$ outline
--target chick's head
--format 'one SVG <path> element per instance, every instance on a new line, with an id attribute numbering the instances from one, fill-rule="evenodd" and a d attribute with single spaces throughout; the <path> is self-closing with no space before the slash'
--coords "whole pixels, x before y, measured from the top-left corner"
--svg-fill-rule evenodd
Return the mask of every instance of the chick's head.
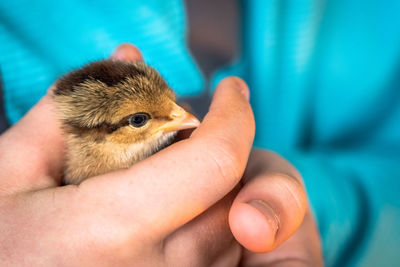
<path id="1" fill-rule="evenodd" d="M 175 103 L 176 98 L 175 94 L 156 70 L 143 63 L 131 63 L 109 60 L 105 60 L 91 63 L 78 70 L 69 73 L 57 81 L 53 95 L 64 126 L 67 132 L 77 137 L 91 137 L 99 142 L 109 142 L 121 144 L 148 144 L 161 145 L 171 139 L 174 133 L 179 130 L 196 127 L 199 123 L 196 118 Z"/>

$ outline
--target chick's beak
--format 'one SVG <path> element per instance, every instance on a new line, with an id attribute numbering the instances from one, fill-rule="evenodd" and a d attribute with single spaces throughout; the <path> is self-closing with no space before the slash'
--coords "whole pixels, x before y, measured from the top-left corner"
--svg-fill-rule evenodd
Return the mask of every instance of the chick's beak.
<path id="1" fill-rule="evenodd" d="M 200 123 L 198 119 L 178 105 L 174 104 L 174 106 L 170 115 L 171 120 L 160 126 L 160 127 L 155 130 L 155 133 L 161 131 L 165 132 L 164 133 L 176 131 L 198 127 Z"/>

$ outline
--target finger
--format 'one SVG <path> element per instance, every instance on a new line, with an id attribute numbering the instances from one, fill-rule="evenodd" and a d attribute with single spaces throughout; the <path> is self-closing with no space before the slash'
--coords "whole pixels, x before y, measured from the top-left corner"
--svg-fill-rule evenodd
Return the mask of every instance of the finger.
<path id="1" fill-rule="evenodd" d="M 198 215 L 224 196 L 237 184 L 243 173 L 252 144 L 254 135 L 254 121 L 252 111 L 244 91 L 248 90 L 244 82 L 237 78 L 227 78 L 220 83 L 216 89 L 210 109 L 203 122 L 193 133 L 190 138 L 174 144 L 149 158 L 136 164 L 129 169 L 86 180 L 80 186 L 80 191 L 95 198 L 95 202 L 107 204 L 111 201 L 118 204 L 118 209 L 111 209 L 109 217 L 115 212 L 125 215 L 126 224 L 131 227 L 133 218 L 151 233 L 158 232 L 165 236 Z"/>
<path id="2" fill-rule="evenodd" d="M 174 262 L 174 259 L 179 258 L 182 266 L 191 266 L 195 262 L 204 266 L 237 266 L 241 255 L 241 247 L 236 241 L 230 231 L 227 218 L 230 207 L 238 191 L 238 186 L 235 189 L 207 210 L 174 232 L 163 242 L 164 254 L 168 257 L 166 261 Z M 194 259 L 186 256 L 193 254 L 194 251 L 197 258 Z"/>
<path id="3" fill-rule="evenodd" d="M 272 266 L 276 267 L 280 266 L 284 267 L 289 266 L 302 266 L 300 267 L 308 266 L 312 267 L 323 266 L 323 259 L 318 230 L 312 215 L 310 211 L 307 211 L 303 221 L 299 229 L 285 242 L 275 250 L 267 253 L 256 253 L 246 250 L 244 250 L 242 258 L 242 266 Z"/>
<path id="4" fill-rule="evenodd" d="M 55 112 L 54 104 L 49 94 L 43 97 L 17 124 L 12 127 L 0 137 L 0 171 L 0 176 L 9 178 L 0 182 L 0 192 L 9 193 L 20 191 L 35 190 L 43 188 L 52 187 L 60 184 L 64 160 L 64 140 L 59 121 Z M 115 51 L 111 58 L 127 61 L 135 61 L 142 60 L 141 52 L 134 46 L 129 44 L 121 44 Z"/>
<path id="5" fill-rule="evenodd" d="M 128 62 L 143 61 L 143 58 L 141 53 L 139 49 L 133 45 L 128 43 L 124 43 L 117 47 L 117 48 L 111 56 L 112 59 L 124 61 Z"/>
<path id="6" fill-rule="evenodd" d="M 63 161 L 64 146 L 63 139 L 59 123 L 54 112 L 54 107 L 50 97 L 46 95 L 15 125 L 12 127 L 0 137 L 0 168 L 0 177 L 7 177 L 7 179 L 0 181 L 0 186 L 4 192 L 9 193 L 53 186 L 57 185 L 57 181 L 52 177 L 60 177 Z"/>
<path id="7" fill-rule="evenodd" d="M 283 159 L 274 154 L 265 154 L 253 161 L 254 153 L 249 161 L 249 167 L 253 170 L 251 174 L 253 179 L 246 183 L 236 198 L 231 208 L 229 216 L 229 221 L 232 232 L 237 240 L 245 247 L 250 250 L 256 252 L 267 252 L 274 249 L 290 237 L 299 227 L 303 219 L 307 206 L 305 191 L 300 178 L 296 171 Z M 249 175 L 247 171 L 245 175 Z"/>

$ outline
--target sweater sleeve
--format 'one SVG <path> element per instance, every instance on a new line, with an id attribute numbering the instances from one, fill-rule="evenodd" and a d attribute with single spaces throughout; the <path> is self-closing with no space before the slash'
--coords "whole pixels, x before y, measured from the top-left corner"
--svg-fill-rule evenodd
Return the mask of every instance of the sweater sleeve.
<path id="1" fill-rule="evenodd" d="M 283 153 L 299 170 L 304 179 L 309 199 L 317 221 L 323 243 L 324 255 L 327 266 L 392 266 L 398 259 L 398 246 L 400 238 L 400 230 L 397 223 L 400 218 L 400 199 L 399 195 L 400 183 L 400 154 L 388 154 L 376 151 L 348 152 L 295 152 Z"/>
<path id="2" fill-rule="evenodd" d="M 250 98 L 256 121 L 256 146 L 273 150 L 288 158 L 303 176 L 310 201 L 320 230 L 326 266 L 393 266 L 398 263 L 400 204 L 400 85 L 400 2 L 392 1 L 332 1 L 255 1 L 241 1 L 242 15 L 241 53 L 234 64 L 220 71 L 215 75 L 214 84 L 227 75 L 238 75 L 248 82 L 250 90 Z"/>

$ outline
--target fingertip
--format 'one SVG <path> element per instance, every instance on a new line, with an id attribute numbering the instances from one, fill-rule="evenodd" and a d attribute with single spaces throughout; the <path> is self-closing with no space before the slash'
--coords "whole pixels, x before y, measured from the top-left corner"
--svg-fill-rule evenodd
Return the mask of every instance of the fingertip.
<path id="1" fill-rule="evenodd" d="M 249 88 L 245 81 L 239 77 L 235 76 L 232 76 L 224 78 L 219 84 L 218 83 L 217 90 L 218 90 L 222 88 L 234 88 L 244 96 L 247 101 L 249 101 L 250 95 Z"/>
<path id="2" fill-rule="evenodd" d="M 247 138 L 243 138 L 240 140 L 251 140 L 251 146 L 252 144 L 255 132 L 255 126 L 254 115 L 249 101 L 249 90 L 246 83 L 241 78 L 233 76 L 225 78 L 219 82 L 213 95 L 209 110 L 204 119 L 201 125 L 196 132 L 197 135 L 213 123 L 221 131 L 221 121 L 225 120 L 230 122 L 230 125 L 226 124 L 225 126 L 223 135 L 226 136 L 231 133 L 237 135 L 241 132 L 246 134 Z M 243 131 L 238 131 L 239 128 Z"/>
<path id="3" fill-rule="evenodd" d="M 256 207 L 249 203 L 237 203 L 232 206 L 229 216 L 229 222 L 231 230 L 235 238 L 242 246 L 251 251 L 258 253 L 262 253 L 270 251 L 274 249 L 276 244 L 275 239 L 278 229 L 278 225 L 275 217 L 263 213 L 266 211 L 261 211 L 259 207 Z"/>
<path id="4" fill-rule="evenodd" d="M 112 59 L 129 62 L 142 61 L 143 61 L 143 58 L 141 53 L 139 49 L 135 46 L 131 44 L 127 43 L 123 43 L 117 47 L 111 56 Z"/>
<path id="5" fill-rule="evenodd" d="M 304 189 L 301 184 L 294 178 L 287 175 L 274 173 L 269 175 L 261 175 L 252 179 L 250 182 L 246 183 L 237 196 L 231 208 L 229 220 L 232 232 L 239 242 L 248 249 L 254 252 L 267 252 L 276 248 L 291 236 L 298 228 L 303 220 L 307 205 L 306 197 Z"/>

